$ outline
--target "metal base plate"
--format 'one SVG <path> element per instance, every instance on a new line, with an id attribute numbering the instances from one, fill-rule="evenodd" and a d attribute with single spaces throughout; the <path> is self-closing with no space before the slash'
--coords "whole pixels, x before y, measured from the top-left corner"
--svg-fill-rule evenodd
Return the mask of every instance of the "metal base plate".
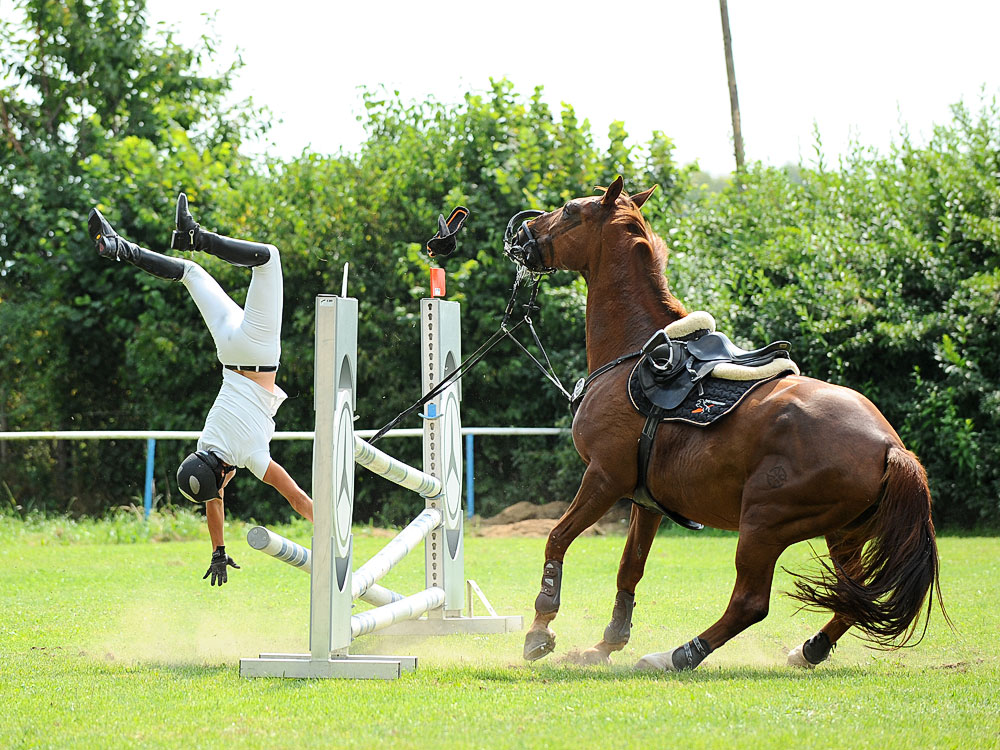
<path id="1" fill-rule="evenodd" d="M 523 617 L 519 616 L 489 616 L 426 618 L 400 622 L 379 631 L 378 635 L 407 636 L 425 636 L 455 634 L 495 634 L 521 631 L 523 627 Z"/>
<path id="2" fill-rule="evenodd" d="M 261 654 L 259 658 L 248 658 L 240 660 L 240 675 L 247 678 L 264 677 L 310 678 L 375 679 L 398 679 L 403 671 L 414 671 L 417 665 L 416 657 L 403 656 L 363 655 L 347 655 L 332 657 L 327 660 L 314 660 L 311 654 Z"/>

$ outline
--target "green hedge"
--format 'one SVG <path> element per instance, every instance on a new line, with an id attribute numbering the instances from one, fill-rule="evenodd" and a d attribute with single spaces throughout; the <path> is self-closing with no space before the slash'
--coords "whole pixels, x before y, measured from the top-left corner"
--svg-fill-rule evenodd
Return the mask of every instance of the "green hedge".
<path id="1" fill-rule="evenodd" d="M 468 353 L 496 330 L 514 273 L 499 251 L 508 217 L 525 208 L 551 208 L 624 174 L 629 191 L 661 185 L 643 211 L 672 248 L 670 286 L 689 309 L 707 309 L 737 341 L 747 344 L 787 337 L 804 373 L 858 389 L 874 400 L 929 469 L 939 522 L 964 526 L 1000 523 L 1000 375 L 997 354 L 1000 113 L 994 101 L 955 109 L 953 120 L 920 147 L 904 136 L 887 155 L 858 148 L 840 163 L 786 171 L 757 165 L 720 193 L 699 187 L 695 169 L 674 163 L 670 138 L 657 132 L 648 144 L 632 146 L 622 123 L 613 124 L 603 147 L 569 105 L 553 113 L 536 90 L 526 97 L 506 81 L 493 81 L 458 104 L 420 103 L 375 88 L 364 95 L 367 140 L 355 154 L 304 154 L 292 160 L 251 159 L 242 143 L 266 130 L 267 113 L 223 103 L 235 65 L 213 77 L 194 73 L 211 48 L 211 39 L 191 51 L 145 26 L 143 3 L 110 0 L 61 5 L 35 0 L 21 3 L 23 22 L 0 25 L 1 94 L 9 122 L 0 144 L 0 368 L 0 430 L 199 429 L 221 381 L 210 338 L 184 289 L 97 258 L 84 232 L 87 210 L 98 203 L 123 235 L 158 250 L 167 246 L 176 192 L 185 189 L 201 224 L 228 234 L 271 241 L 281 249 L 286 285 L 281 384 L 290 396 L 278 415 L 278 430 L 309 430 L 312 425 L 313 297 L 339 288 L 343 262 L 351 262 L 351 294 L 360 298 L 359 425 L 379 427 L 418 397 L 418 299 L 427 294 L 428 264 L 420 246 L 435 229 L 436 215 L 462 203 L 473 211 L 457 255 L 446 262 L 450 297 L 463 302 L 463 345 Z M 0 443 L 0 498 L 6 506 L 94 514 L 139 499 L 145 446 L 138 441 Z M 583 468 L 568 439 L 477 439 L 477 505 L 487 516 L 516 500 L 571 499 Z M 463 422 L 467 425 L 569 425 L 566 402 L 510 344 L 503 344 L 464 380 Z M 572 274 L 555 274 L 544 282 L 537 323 L 556 369 L 570 383 L 584 372 L 584 283 Z M 356 518 L 397 522 L 412 514 L 420 500 L 360 472 Z M 226 499 L 229 510 L 244 518 L 280 521 L 292 512 L 275 493 L 241 471 Z M 160 443 L 155 473 L 160 503 L 176 501 L 172 473 L 191 445 Z M 311 460 L 309 443 L 273 443 L 273 454 L 308 486 Z M 249 273 L 199 256 L 239 302 Z M 417 441 L 399 441 L 393 447 L 405 460 L 420 461 Z"/>

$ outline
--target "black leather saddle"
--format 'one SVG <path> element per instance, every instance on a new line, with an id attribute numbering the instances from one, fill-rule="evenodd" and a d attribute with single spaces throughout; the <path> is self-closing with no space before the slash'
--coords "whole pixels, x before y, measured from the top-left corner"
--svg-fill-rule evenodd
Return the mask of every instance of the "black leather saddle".
<path id="1" fill-rule="evenodd" d="M 758 367 L 769 364 L 778 358 L 789 358 L 790 343 L 786 341 L 777 341 L 757 350 L 745 350 L 737 346 L 723 333 L 707 332 L 691 340 L 671 340 L 663 329 L 654 334 L 643 348 L 643 355 L 633 374 L 642 393 L 654 406 L 664 410 L 675 409 L 691 391 L 721 363 L 729 363 L 750 367 Z"/>
<path id="2" fill-rule="evenodd" d="M 786 341 L 777 341 L 757 350 L 745 350 L 735 345 L 725 334 L 705 330 L 697 331 L 679 339 L 671 339 L 664 329 L 655 333 L 647 342 L 629 379 L 629 390 L 642 398 L 632 398 L 634 405 L 647 419 L 639 439 L 638 477 L 632 500 L 639 506 L 666 516 L 685 528 L 699 531 L 703 526 L 660 504 L 650 493 L 647 486 L 648 467 L 657 429 L 664 418 L 683 403 L 697 387 L 704 394 L 703 382 L 720 364 L 728 363 L 749 367 L 761 367 L 781 358 L 789 360 L 789 369 L 794 368 L 789 356 L 790 344 Z"/>

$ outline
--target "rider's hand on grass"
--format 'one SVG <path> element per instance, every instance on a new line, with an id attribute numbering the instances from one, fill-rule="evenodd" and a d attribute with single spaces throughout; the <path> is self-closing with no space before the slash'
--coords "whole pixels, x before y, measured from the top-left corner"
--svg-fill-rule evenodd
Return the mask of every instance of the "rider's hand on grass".
<path id="1" fill-rule="evenodd" d="M 227 566 L 231 566 L 236 569 L 240 568 L 230 556 L 225 552 L 225 546 L 218 546 L 215 550 L 212 555 L 210 567 L 203 577 L 203 580 L 211 575 L 211 585 L 222 585 L 227 582 L 228 578 L 227 571 Z"/>

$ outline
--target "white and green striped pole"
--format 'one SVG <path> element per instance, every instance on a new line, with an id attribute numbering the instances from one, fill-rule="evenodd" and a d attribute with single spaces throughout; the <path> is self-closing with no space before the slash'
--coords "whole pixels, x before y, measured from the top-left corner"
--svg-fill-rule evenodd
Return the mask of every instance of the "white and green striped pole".
<path id="1" fill-rule="evenodd" d="M 354 440 L 354 457 L 356 462 L 373 472 L 407 489 L 414 491 L 426 498 L 436 497 L 442 493 L 442 482 L 436 477 L 418 470 L 383 452 L 355 435 Z"/>
<path id="2" fill-rule="evenodd" d="M 247 540 L 250 547 L 310 574 L 312 570 L 312 557 L 310 549 L 288 539 L 262 526 L 255 526 L 248 531 Z M 355 599 L 359 598 L 374 606 L 380 606 L 405 599 L 404 595 L 375 584 L 369 585 L 364 591 L 360 591 L 358 579 L 355 574 L 352 585 L 352 595 Z"/>

